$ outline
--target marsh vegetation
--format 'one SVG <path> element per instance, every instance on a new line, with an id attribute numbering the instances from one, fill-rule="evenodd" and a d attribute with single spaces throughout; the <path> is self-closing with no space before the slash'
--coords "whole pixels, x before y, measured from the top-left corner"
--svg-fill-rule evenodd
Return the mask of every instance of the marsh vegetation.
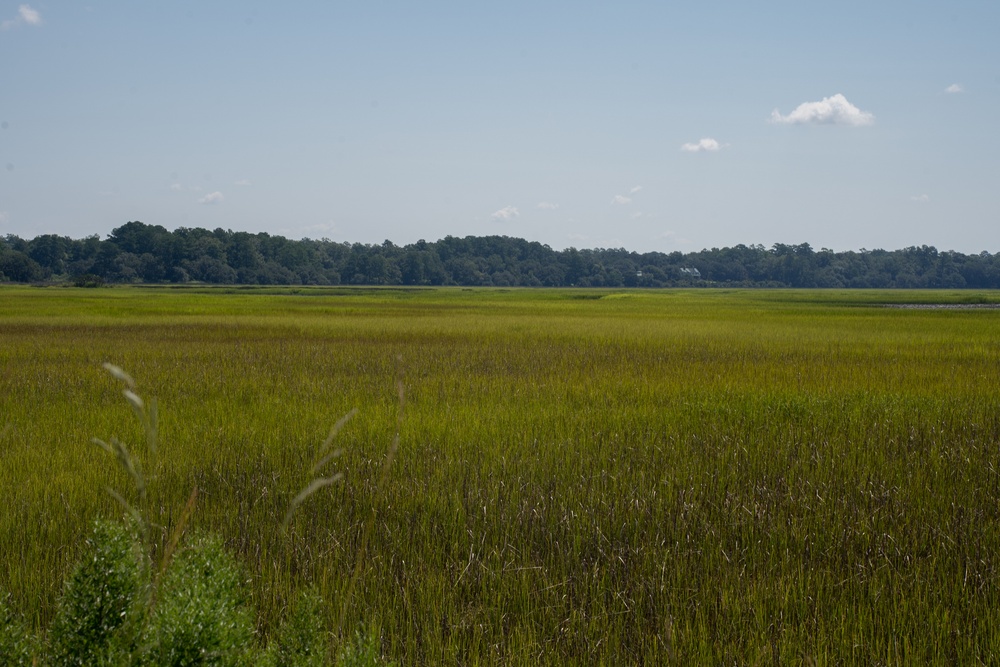
<path id="1" fill-rule="evenodd" d="M 890 309 L 884 303 L 997 303 L 992 292 L 499 290 L 495 289 L 75 289 L 4 287 L 0 294 L 0 587 L 30 633 L 51 629 L 64 581 L 81 555 L 95 519 L 120 519 L 123 505 L 102 489 L 111 486 L 150 517 L 152 557 L 162 556 L 195 488 L 198 500 L 188 530 L 215 534 L 249 580 L 246 592 L 259 645 L 274 635 L 300 591 L 313 589 L 323 598 L 322 625 L 341 646 L 362 626 L 378 639 L 379 654 L 400 664 L 990 664 L 1000 656 L 1000 366 L 996 309 Z M 121 386 L 100 366 L 109 360 L 130 371 L 142 395 L 159 399 L 158 460 L 144 499 L 90 439 L 117 437 L 151 470 L 143 429 L 121 397 Z M 337 434 L 339 480 L 306 498 L 282 527 L 290 501 L 303 487 L 332 424 L 355 408 L 358 412 Z M 392 468 L 384 465 L 399 432 Z"/>

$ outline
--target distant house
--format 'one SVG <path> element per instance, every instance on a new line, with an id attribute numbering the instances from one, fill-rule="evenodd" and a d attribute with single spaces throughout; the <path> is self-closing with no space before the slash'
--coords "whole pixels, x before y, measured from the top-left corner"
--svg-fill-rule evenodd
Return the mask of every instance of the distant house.
<path id="1" fill-rule="evenodd" d="M 701 278 L 700 271 L 696 268 L 680 268 L 679 270 L 682 277 L 693 278 Z"/>

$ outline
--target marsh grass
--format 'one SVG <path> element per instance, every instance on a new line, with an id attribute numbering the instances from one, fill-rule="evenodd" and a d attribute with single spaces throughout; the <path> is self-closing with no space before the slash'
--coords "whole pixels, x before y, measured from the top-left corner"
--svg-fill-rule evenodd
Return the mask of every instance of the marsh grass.
<path id="1" fill-rule="evenodd" d="M 886 310 L 883 302 L 951 302 L 977 295 L 941 292 L 649 291 L 451 290 L 277 293 L 145 290 L 4 290 L 0 326 L 0 461 L 6 478 L 0 487 L 0 583 L 32 632 L 52 624 L 63 579 L 77 560 L 92 518 L 121 515 L 122 505 L 100 488 L 128 489 L 130 474 L 94 456 L 93 434 L 142 443 L 146 432 L 99 363 L 112 358 L 160 396 L 159 434 L 171 451 L 151 465 L 145 447 L 132 451 L 145 471 L 157 470 L 145 501 L 154 530 L 150 550 L 160 558 L 195 486 L 199 490 L 189 529 L 216 533 L 250 578 L 246 596 L 259 615 L 255 630 L 260 638 L 276 637 L 300 590 L 315 590 L 326 601 L 322 622 L 342 648 L 362 626 L 379 653 L 405 664 L 991 664 L 1000 653 L 1000 523 L 1000 346 L 996 310 Z M 338 482 L 305 497 L 281 529 L 291 499 L 334 472 L 312 468 L 331 420 L 359 409 L 336 437 Z M 406 411 L 401 422 L 397 380 L 406 384 Z M 380 473 L 391 450 L 395 458 L 389 473 Z"/>
<path id="2" fill-rule="evenodd" d="M 288 616 L 266 648 L 257 650 L 253 614 L 242 570 L 215 535 L 201 534 L 178 549 L 198 498 L 195 486 L 165 544 L 158 567 L 153 566 L 150 535 L 163 527 L 152 522 L 147 504 L 148 483 L 138 460 L 118 437 L 106 442 L 95 437 L 92 442 L 113 457 L 135 490 L 135 505 L 110 486 L 105 489 L 125 510 L 125 522 L 95 521 L 80 560 L 66 580 L 53 621 L 40 639 L 27 631 L 4 599 L 0 608 L 0 666 L 42 663 L 55 666 L 108 667 L 190 665 L 242 666 L 260 664 L 281 667 L 333 664 L 322 616 L 323 599 L 313 589 L 301 589 Z M 103 368 L 127 387 L 121 392 L 144 430 L 148 455 L 156 459 L 158 435 L 156 401 L 143 401 L 133 378 L 116 365 L 104 363 Z M 384 663 L 375 639 L 361 632 L 342 647 L 334 663 L 375 667 Z M 353 415 L 353 411 L 335 424 L 309 472 L 313 477 L 341 453 L 329 449 L 337 433 Z M 305 499 L 343 477 L 315 477 L 290 503 L 282 529 Z"/>

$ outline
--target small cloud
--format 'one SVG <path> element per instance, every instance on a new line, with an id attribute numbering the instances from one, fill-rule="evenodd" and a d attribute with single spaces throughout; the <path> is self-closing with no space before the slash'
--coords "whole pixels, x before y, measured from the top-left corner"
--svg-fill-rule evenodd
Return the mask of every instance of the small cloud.
<path id="1" fill-rule="evenodd" d="M 615 195 L 611 203 L 614 204 L 618 204 L 622 205 L 631 203 L 631 198 L 621 195 Z"/>
<path id="2" fill-rule="evenodd" d="M 945 88 L 944 92 L 950 94 L 956 94 L 964 92 L 964 87 L 958 83 L 954 83 Z"/>
<path id="3" fill-rule="evenodd" d="M 10 221 L 9 220 L 9 214 L 5 211 L 0 211 L 0 224 L 5 224 Z"/>
<path id="4" fill-rule="evenodd" d="M 29 25 L 40 25 L 42 22 L 39 12 L 28 5 L 24 4 L 19 6 L 19 18 Z"/>
<path id="5" fill-rule="evenodd" d="M 926 203 L 930 201 L 930 197 L 926 194 L 922 194 L 920 195 L 911 197 L 911 200 L 918 203 Z"/>
<path id="6" fill-rule="evenodd" d="M 519 216 L 519 212 L 517 208 L 513 206 L 507 206 L 491 214 L 491 218 L 496 221 L 507 221 Z"/>
<path id="7" fill-rule="evenodd" d="M 220 203 L 224 201 L 224 196 L 220 191 L 216 191 L 206 195 L 198 200 L 198 204 L 209 205 L 215 205 Z"/>
<path id="8" fill-rule="evenodd" d="M 860 126 L 872 125 L 876 119 L 872 113 L 863 111 L 849 102 L 843 95 L 839 93 L 816 102 L 806 102 L 801 104 L 788 115 L 782 116 L 777 109 L 773 110 L 771 116 L 771 122 L 778 124 L 802 124 Z"/>
<path id="9" fill-rule="evenodd" d="M 637 219 L 641 218 L 645 215 L 643 211 L 634 212 L 631 216 L 632 219 Z"/>
<path id="10" fill-rule="evenodd" d="M 249 186 L 251 185 L 251 182 L 247 179 L 242 179 L 237 181 L 236 182 L 235 180 L 234 185 L 242 187 Z"/>
<path id="11" fill-rule="evenodd" d="M 7 30 L 23 24 L 34 26 L 38 26 L 42 24 L 42 20 L 39 12 L 26 4 L 21 4 L 18 9 L 18 13 L 17 17 L 0 22 L 0 30 Z"/>
<path id="12" fill-rule="evenodd" d="M 642 186 L 638 185 L 631 187 L 630 192 L 628 193 L 633 194 L 642 190 Z"/>
<path id="13" fill-rule="evenodd" d="M 179 183 L 172 183 L 170 186 L 170 190 L 174 192 L 180 192 L 183 190 L 183 186 Z"/>
<path id="14" fill-rule="evenodd" d="M 723 146 L 716 140 L 712 138 L 702 138 L 696 143 L 686 143 L 681 146 L 681 150 L 685 152 L 705 152 L 703 151 L 714 152 L 719 151 Z"/>
<path id="15" fill-rule="evenodd" d="M 559 208 L 559 204 L 548 202 L 540 202 L 536 205 L 538 209 L 549 210 L 554 210 Z"/>

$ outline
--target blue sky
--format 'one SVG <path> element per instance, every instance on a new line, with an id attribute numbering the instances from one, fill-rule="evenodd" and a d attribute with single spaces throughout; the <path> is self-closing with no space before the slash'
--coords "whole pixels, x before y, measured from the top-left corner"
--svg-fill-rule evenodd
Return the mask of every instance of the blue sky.
<path id="1" fill-rule="evenodd" d="M 228 2 L 0 2 L 0 234 L 102 236 L 131 219 L 176 228 L 207 227 L 366 243 L 436 240 L 446 235 L 511 235 L 563 248 L 625 247 L 631 250 L 688 251 L 741 244 L 803 243 L 840 250 L 928 245 L 965 252 L 1000 252 L 1000 37 L 1000 2 L 702 2 L 698 3 L 630 2 Z"/>

